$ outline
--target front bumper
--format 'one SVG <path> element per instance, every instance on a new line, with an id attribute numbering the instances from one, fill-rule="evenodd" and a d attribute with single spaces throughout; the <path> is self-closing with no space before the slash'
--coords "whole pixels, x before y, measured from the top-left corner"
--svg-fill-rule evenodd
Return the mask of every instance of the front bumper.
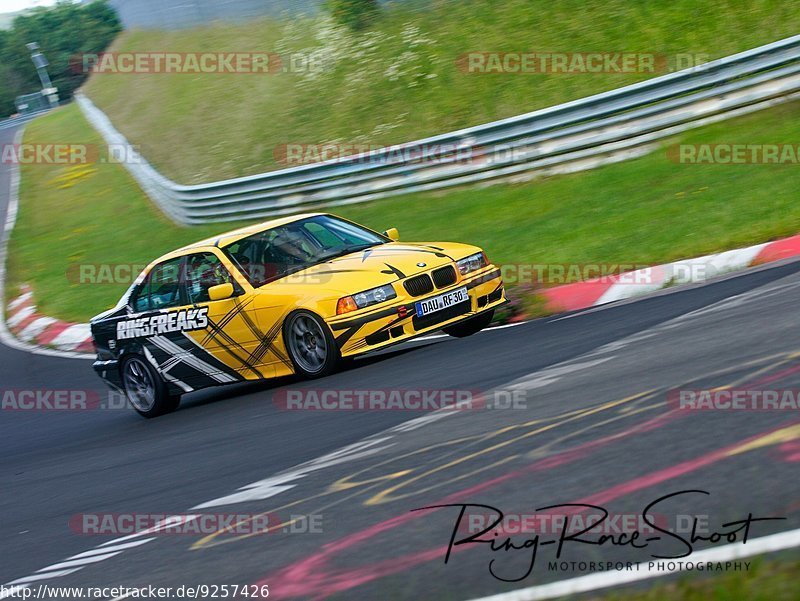
<path id="1" fill-rule="evenodd" d="M 499 269 L 491 265 L 448 286 L 415 298 L 401 298 L 390 304 L 351 314 L 347 314 L 327 320 L 343 356 L 350 356 L 386 347 L 434 331 L 493 309 L 507 302 Z M 416 315 L 416 303 L 465 286 L 470 300 L 422 317 Z"/>

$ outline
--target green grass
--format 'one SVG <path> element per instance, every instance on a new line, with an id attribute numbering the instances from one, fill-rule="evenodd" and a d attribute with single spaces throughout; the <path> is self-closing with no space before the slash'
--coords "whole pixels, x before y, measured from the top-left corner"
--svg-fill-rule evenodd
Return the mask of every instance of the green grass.
<path id="1" fill-rule="evenodd" d="M 404 239 L 460 239 L 484 245 L 491 260 L 500 263 L 526 262 L 563 263 L 616 262 L 654 264 L 739 247 L 800 232 L 800 165 L 678 165 L 667 158 L 665 146 L 677 143 L 792 143 L 800 138 L 800 102 L 795 102 L 688 132 L 664 142 L 662 149 L 644 157 L 572 175 L 558 176 L 518 185 L 504 185 L 406 196 L 341 209 L 342 215 L 377 227 L 396 226 Z"/>
<path id="2" fill-rule="evenodd" d="M 751 562 L 751 570 L 742 572 L 729 572 L 708 577 L 683 577 L 668 584 L 653 584 L 648 590 L 639 592 L 616 592 L 592 598 L 592 601 L 659 601 L 666 599 L 677 601 L 795 601 L 800 599 L 800 585 L 797 578 L 800 567 L 800 561 L 766 561 L 762 558 L 745 560 Z"/>
<path id="3" fill-rule="evenodd" d="M 113 305 L 127 286 L 120 284 L 87 285 L 75 283 L 67 274 L 81 264 L 145 264 L 162 253 L 220 230 L 219 226 L 180 228 L 171 223 L 153 206 L 134 181 L 119 164 L 97 162 L 88 166 L 31 164 L 23 165 L 20 188 L 20 212 L 10 243 L 8 282 L 10 295 L 20 283 L 32 283 L 38 306 L 44 313 L 70 320 L 84 320 Z M 74 144 L 100 145 L 103 140 L 82 117 L 77 105 L 71 104 L 25 126 L 24 143 L 52 143 L 56 141 Z"/>
<path id="4" fill-rule="evenodd" d="M 323 17 L 290 21 L 258 20 L 242 25 L 218 24 L 193 30 L 124 32 L 112 47 L 112 51 L 265 51 L 287 53 L 319 52 L 333 67 L 315 76 L 290 72 L 271 75 L 237 74 L 98 74 L 90 78 L 85 90 L 132 142 L 143 146 L 144 154 L 165 174 L 184 184 L 244 175 L 275 168 L 274 148 L 285 143 L 318 144 L 333 142 L 378 145 L 397 143 L 506 117 L 629 84 L 651 76 L 647 74 L 465 74 L 455 64 L 459 56 L 472 52 L 644 52 L 673 56 L 679 53 L 706 54 L 712 59 L 792 35 L 800 29 L 800 13 L 792 3 L 779 0 L 707 0 L 653 0 L 649 2 L 564 0 L 560 2 L 540 0 L 435 0 L 416 10 L 406 2 L 392 4 L 373 27 L 358 37 L 331 26 Z"/>
<path id="5" fill-rule="evenodd" d="M 334 212 L 379 230 L 398 226 L 403 240 L 456 240 L 483 245 L 493 263 L 657 263 L 744 246 L 800 232 L 800 165 L 679 165 L 668 159 L 664 148 L 644 157 L 575 174 L 547 178 L 523 184 L 410 195 L 338 208 Z M 10 283 L 30 282 L 43 312 L 73 320 L 85 319 L 114 304 L 126 286 L 71 284 L 65 274 L 78 263 L 145 263 L 178 246 L 233 228 L 236 224 L 219 224 L 193 228 L 177 227 L 157 212 L 120 165 L 97 163 L 93 171 L 82 177 L 80 168 L 51 165 L 23 165 L 20 216 L 11 241 Z M 800 102 L 796 101 L 692 131 L 664 143 L 796 143 L 800 136 Z M 76 106 L 71 105 L 31 123 L 25 133 L 25 142 L 61 140 L 99 144 L 99 137 L 82 118 Z M 60 187 L 65 176 L 77 173 L 72 186 Z"/>

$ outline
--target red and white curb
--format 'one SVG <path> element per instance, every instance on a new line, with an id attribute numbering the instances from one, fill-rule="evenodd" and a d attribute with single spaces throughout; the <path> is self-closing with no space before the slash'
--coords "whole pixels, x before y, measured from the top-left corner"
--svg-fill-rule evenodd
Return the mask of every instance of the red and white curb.
<path id="1" fill-rule="evenodd" d="M 538 292 L 546 299 L 546 308 L 554 312 L 579 310 L 650 293 L 668 286 L 702 282 L 716 276 L 753 266 L 789 258 L 800 255 L 800 234 L 788 238 L 747 247 L 622 273 L 545 289 Z"/>
<path id="2" fill-rule="evenodd" d="M 9 331 L 21 342 L 68 352 L 85 353 L 90 353 L 94 351 L 89 324 L 66 322 L 42 315 L 37 312 L 33 300 L 33 294 L 29 287 L 24 287 L 22 294 L 9 303 L 6 313 L 6 324 Z"/>

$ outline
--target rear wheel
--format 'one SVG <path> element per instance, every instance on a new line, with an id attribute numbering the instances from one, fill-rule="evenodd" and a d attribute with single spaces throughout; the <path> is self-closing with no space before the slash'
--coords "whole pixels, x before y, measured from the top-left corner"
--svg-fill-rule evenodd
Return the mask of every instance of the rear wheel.
<path id="1" fill-rule="evenodd" d="M 475 334 L 489 325 L 494 315 L 494 310 L 492 309 L 463 321 L 443 328 L 443 331 L 447 334 L 454 337 L 461 338 Z"/>
<path id="2" fill-rule="evenodd" d="M 166 384 L 146 360 L 138 356 L 131 356 L 125 360 L 122 369 L 122 380 L 126 395 L 133 408 L 143 417 L 151 418 L 176 410 L 180 402 L 180 396 L 170 395 Z"/>
<path id="3" fill-rule="evenodd" d="M 328 375 L 335 370 L 341 358 L 338 347 L 329 328 L 320 317 L 306 310 L 301 310 L 293 313 L 285 320 L 283 327 L 284 341 L 291 360 L 297 373 L 308 378 L 314 378 Z"/>

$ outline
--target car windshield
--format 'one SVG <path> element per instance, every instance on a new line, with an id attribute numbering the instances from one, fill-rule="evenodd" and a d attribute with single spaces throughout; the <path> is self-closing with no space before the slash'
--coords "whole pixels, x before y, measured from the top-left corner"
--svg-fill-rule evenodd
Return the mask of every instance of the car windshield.
<path id="1" fill-rule="evenodd" d="M 240 240 L 223 248 L 232 260 L 253 285 L 257 287 L 296 272 L 340 256 L 385 243 L 388 239 L 367 229 L 341 219 L 326 215 L 304 219 L 266 230 Z"/>

